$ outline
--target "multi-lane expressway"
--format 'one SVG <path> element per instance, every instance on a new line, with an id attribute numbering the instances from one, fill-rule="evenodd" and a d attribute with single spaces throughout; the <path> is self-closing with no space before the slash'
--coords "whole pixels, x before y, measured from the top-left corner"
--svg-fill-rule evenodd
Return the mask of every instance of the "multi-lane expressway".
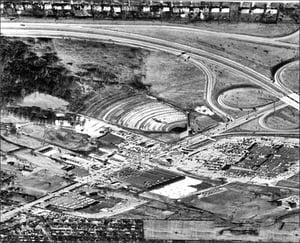
<path id="1" fill-rule="evenodd" d="M 264 89 L 281 100 L 282 102 L 276 103 L 275 106 L 279 106 L 283 102 L 299 110 L 299 95 L 281 87 L 277 83 L 273 83 L 269 78 L 254 70 L 240 63 L 231 60 L 222 56 L 217 53 L 211 53 L 203 49 L 195 48 L 190 46 L 168 41 L 162 39 L 110 29 L 114 25 L 94 25 L 42 23 L 19 23 L 3 22 L 1 28 L 1 34 L 9 36 L 30 37 L 72 38 L 81 39 L 86 39 L 104 41 L 111 41 L 123 45 L 133 46 L 148 49 L 161 50 L 181 57 L 183 52 L 190 57 L 189 62 L 199 67 L 205 73 L 207 81 L 206 94 L 207 102 L 217 114 L 228 117 L 229 116 L 212 101 L 212 93 L 215 82 L 214 74 L 204 63 L 210 63 L 225 67 L 235 73 L 243 76 Z M 287 43 L 280 38 L 268 38 L 251 36 L 207 31 L 197 29 L 196 31 L 200 34 L 212 36 L 216 36 L 260 43 L 261 44 L 268 44 L 298 48 L 297 44 Z M 266 108 L 235 120 L 228 124 L 221 125 L 214 131 L 216 134 L 223 133 L 230 129 L 246 122 L 250 119 L 273 109 L 273 104 L 272 107 Z M 185 27 L 174 26 L 172 27 L 159 25 L 159 28 L 174 28 L 181 31 L 191 31 L 192 29 Z M 199 144 L 200 136 L 197 135 L 192 138 L 195 144 Z M 138 25 L 133 28 L 147 27 Z"/>
<path id="2" fill-rule="evenodd" d="M 198 49 L 190 46 L 142 35 L 100 28 L 101 26 L 73 24 L 63 24 L 31 23 L 15 23 L 3 22 L 1 28 L 1 33 L 5 35 L 18 36 L 26 36 L 61 37 L 70 37 L 74 38 L 112 40 L 119 43 L 142 47 L 142 48 L 157 49 L 164 51 L 171 52 L 178 55 L 183 52 L 188 52 L 193 59 L 204 60 L 220 65 L 224 66 L 229 69 L 238 74 L 246 77 L 254 83 L 269 91 L 271 93 L 288 104 L 299 110 L 299 95 L 293 93 L 289 93 L 271 82 L 269 78 L 250 68 L 215 53 L 210 53 L 203 49 Z M 248 36 L 224 33 L 217 32 L 218 36 L 230 37 L 245 40 L 257 41 L 259 43 L 270 43 L 270 41 L 282 45 L 290 45 L 290 43 L 286 43 L 268 38 L 256 37 L 248 37 Z M 215 37 L 216 32 L 198 30 L 200 34 L 210 34 Z"/>
<path id="3" fill-rule="evenodd" d="M 206 74 L 207 84 L 206 97 L 209 104 L 215 112 L 222 116 L 228 115 L 212 102 L 212 93 L 214 85 L 216 81 L 213 72 L 202 62 L 205 61 L 224 66 L 234 72 L 245 76 L 255 83 L 268 91 L 280 99 L 280 101 L 270 104 L 255 111 L 248 115 L 234 120 L 230 123 L 226 124 L 222 124 L 216 128 L 210 131 L 212 138 L 225 133 L 226 131 L 258 117 L 269 113 L 273 110 L 277 110 L 290 105 L 299 110 L 299 96 L 286 89 L 282 89 L 278 84 L 272 83 L 270 79 L 263 75 L 241 64 L 216 54 L 212 53 L 186 45 L 178 44 L 155 38 L 105 29 L 101 29 L 101 26 L 92 26 L 73 24 L 58 24 L 28 23 L 7 23 L 3 22 L 1 28 L 1 34 L 8 36 L 31 37 L 72 38 L 97 40 L 104 41 L 111 41 L 125 45 L 158 50 L 171 53 L 178 56 L 182 56 L 183 51 L 190 56 L 189 62 L 199 67 Z M 260 43 L 268 43 L 271 41 L 274 45 L 287 46 L 291 47 L 293 44 L 281 42 L 281 40 L 258 37 L 250 37 L 242 35 L 231 34 L 225 33 L 221 33 L 221 35 L 242 40 L 252 41 Z M 53 193 L 32 203 L 10 212 L 5 215 L 5 219 L 9 218 L 21 211 L 27 209 L 36 204 L 42 202 L 51 197 L 58 195 L 62 192 L 67 191 L 80 185 L 78 183 L 57 192 Z M 201 143 L 209 138 L 202 139 L 201 136 L 196 135 L 190 139 L 191 154 L 196 153 L 198 148 Z M 221 36 L 219 32 L 205 31 L 197 30 L 201 34 Z M 183 27 L 175 27 L 183 30 L 188 29 Z"/>

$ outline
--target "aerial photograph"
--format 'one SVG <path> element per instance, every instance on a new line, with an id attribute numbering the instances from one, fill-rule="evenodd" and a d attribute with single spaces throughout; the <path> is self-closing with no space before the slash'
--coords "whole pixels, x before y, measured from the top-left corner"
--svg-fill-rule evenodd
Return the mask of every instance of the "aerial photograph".
<path id="1" fill-rule="evenodd" d="M 300 0 L 190 0 L 0 0 L 0 229 L 0 243 L 34 242 L 47 243 L 223 243 L 300 243 L 299 109 L 300 35 Z"/>

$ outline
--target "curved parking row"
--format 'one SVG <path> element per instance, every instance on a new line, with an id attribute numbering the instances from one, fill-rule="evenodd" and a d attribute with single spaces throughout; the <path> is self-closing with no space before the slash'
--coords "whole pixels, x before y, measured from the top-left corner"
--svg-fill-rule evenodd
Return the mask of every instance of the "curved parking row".
<path id="1" fill-rule="evenodd" d="M 157 100 L 155 98 L 141 94 L 135 94 L 124 92 L 115 92 L 114 94 L 91 97 L 87 102 L 89 104 L 85 112 L 87 115 L 115 124 L 132 129 L 153 132 L 168 132 L 177 127 L 185 128 L 187 122 L 187 118 L 184 112 L 178 110 L 174 107 L 170 105 Z"/>

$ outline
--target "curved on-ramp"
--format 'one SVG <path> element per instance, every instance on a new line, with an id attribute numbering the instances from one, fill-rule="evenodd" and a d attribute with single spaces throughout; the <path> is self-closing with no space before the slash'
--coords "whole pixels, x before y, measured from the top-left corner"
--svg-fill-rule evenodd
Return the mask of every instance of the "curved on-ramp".
<path id="1" fill-rule="evenodd" d="M 260 86 L 290 105 L 299 110 L 299 100 L 293 96 L 289 96 L 289 94 L 276 85 L 271 82 L 270 78 L 269 78 L 254 70 L 242 64 L 222 56 L 218 54 L 209 52 L 203 49 L 194 48 L 190 46 L 168 41 L 162 39 L 130 33 L 105 29 L 96 28 L 92 25 L 86 26 L 87 25 L 69 24 L 50 24 L 28 23 L 22 25 L 19 23 L 3 23 L 2 32 L 7 35 L 12 35 L 27 36 L 32 36 L 30 35 L 49 37 L 63 37 L 61 36 L 79 38 L 104 39 L 113 40 L 123 44 L 129 44 L 145 48 L 159 49 L 163 51 L 171 51 L 175 54 L 179 55 L 183 52 L 189 52 L 191 57 L 196 57 L 197 60 L 203 60 L 223 66 L 232 71 L 247 78 L 252 82 Z M 268 38 L 262 38 L 265 40 L 257 43 L 269 43 L 270 39 Z M 242 35 L 240 38 L 259 38 L 257 37 Z"/>

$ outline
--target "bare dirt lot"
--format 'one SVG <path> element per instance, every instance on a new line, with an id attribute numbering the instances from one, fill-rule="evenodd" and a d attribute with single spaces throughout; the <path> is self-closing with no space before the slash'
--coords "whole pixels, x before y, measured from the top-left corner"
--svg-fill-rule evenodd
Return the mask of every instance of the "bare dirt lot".
<path id="1" fill-rule="evenodd" d="M 28 150 L 22 150 L 14 153 L 15 157 L 8 156 L 5 160 L 1 161 L 1 168 L 12 173 L 15 177 L 13 186 L 17 188 L 21 188 L 24 193 L 35 196 L 39 197 L 44 195 L 48 192 L 51 192 L 69 184 L 71 182 L 63 178 L 65 172 L 61 169 L 61 165 L 45 157 L 38 154 L 34 155 Z"/>
<path id="2" fill-rule="evenodd" d="M 48 109 L 50 108 L 55 109 L 66 110 L 66 108 L 68 104 L 69 103 L 65 101 L 56 97 L 49 95 L 37 92 L 35 92 L 27 96 L 19 103 L 16 105 L 25 106 L 37 106 L 42 108 L 43 109 Z"/>

